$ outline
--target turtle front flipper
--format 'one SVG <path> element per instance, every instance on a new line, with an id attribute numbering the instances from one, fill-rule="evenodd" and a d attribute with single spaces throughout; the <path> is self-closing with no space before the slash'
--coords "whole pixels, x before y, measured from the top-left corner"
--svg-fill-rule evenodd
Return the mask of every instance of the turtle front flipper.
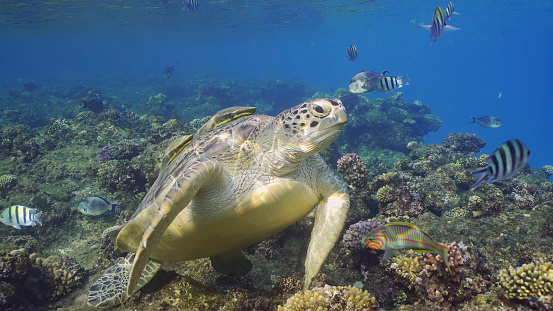
<path id="1" fill-rule="evenodd" d="M 132 267 L 135 254 L 131 253 L 125 258 L 121 258 L 105 272 L 105 274 L 92 285 L 88 297 L 88 305 L 101 308 L 110 308 L 120 304 L 129 298 L 126 290 Z M 147 263 L 145 268 L 133 292 L 135 292 L 147 284 L 162 266 L 160 262 L 150 259 Z"/>
<path id="2" fill-rule="evenodd" d="M 178 215 L 190 202 L 195 197 L 198 190 L 210 184 L 222 184 L 226 176 L 224 169 L 218 161 L 206 158 L 198 161 L 188 167 L 188 169 L 176 180 L 171 188 L 166 192 L 164 197 L 152 208 L 157 208 L 148 226 L 143 234 L 136 253 L 127 287 L 127 295 L 130 296 L 134 291 L 144 268 L 148 262 L 149 258 L 161 239 L 165 231 Z"/>
<path id="3" fill-rule="evenodd" d="M 347 191 L 347 187 L 342 180 L 329 171 L 330 176 L 320 177 L 324 182 L 321 186 L 324 199 L 320 201 L 316 211 L 315 222 L 312 233 L 305 262 L 305 276 L 304 281 L 306 290 L 310 287 L 313 279 L 319 271 L 322 265 L 338 239 L 344 226 L 350 204 L 350 198 Z"/>

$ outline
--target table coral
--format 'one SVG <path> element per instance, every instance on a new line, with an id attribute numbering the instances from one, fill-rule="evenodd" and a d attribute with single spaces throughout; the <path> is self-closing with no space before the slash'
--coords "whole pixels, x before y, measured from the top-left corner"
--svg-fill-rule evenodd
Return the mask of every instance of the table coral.
<path id="1" fill-rule="evenodd" d="M 371 297 L 369 293 L 358 288 L 350 286 L 345 287 L 341 286 L 331 286 L 325 285 L 325 287 L 320 287 L 309 290 L 305 290 L 294 295 L 293 297 L 289 298 L 284 306 L 279 306 L 277 310 L 281 311 L 328 310 L 345 311 L 362 310 L 366 311 L 375 310 L 378 308 L 374 297 Z"/>
<path id="2" fill-rule="evenodd" d="M 506 296 L 511 299 L 525 299 L 542 296 L 553 293 L 553 263 L 536 262 L 532 262 L 516 268 L 511 267 L 507 269 L 504 269 L 499 272 L 499 282 L 507 291 Z"/>

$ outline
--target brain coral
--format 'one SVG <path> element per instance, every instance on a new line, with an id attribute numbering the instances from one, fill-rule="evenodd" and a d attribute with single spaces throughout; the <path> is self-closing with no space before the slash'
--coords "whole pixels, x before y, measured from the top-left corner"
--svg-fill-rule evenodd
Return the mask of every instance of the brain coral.
<path id="1" fill-rule="evenodd" d="M 505 295 L 511 299 L 525 299 L 533 297 L 537 297 L 553 293 L 553 263 L 533 262 L 529 264 L 525 264 L 520 267 L 514 268 L 504 269 L 499 272 L 499 276 L 500 284 L 509 292 Z"/>
<path id="2" fill-rule="evenodd" d="M 277 307 L 279 311 L 322 310 L 341 310 L 345 311 L 362 310 L 368 311 L 372 310 L 376 310 L 378 306 L 375 301 L 375 298 L 370 296 L 368 292 L 355 287 L 349 286 L 345 287 L 341 286 L 333 286 L 325 285 L 325 287 L 320 287 L 302 291 L 289 298 L 285 305 Z"/>

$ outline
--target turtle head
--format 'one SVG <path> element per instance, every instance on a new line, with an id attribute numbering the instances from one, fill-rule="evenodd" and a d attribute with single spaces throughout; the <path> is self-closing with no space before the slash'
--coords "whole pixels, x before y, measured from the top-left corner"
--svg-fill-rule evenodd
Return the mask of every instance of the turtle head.
<path id="1" fill-rule="evenodd" d="M 324 149 L 337 138 L 347 121 L 347 117 L 345 108 L 339 99 L 314 99 L 287 110 L 278 115 L 276 119 L 278 126 L 275 127 L 273 150 L 278 154 L 280 159 L 290 163 L 296 163 Z"/>

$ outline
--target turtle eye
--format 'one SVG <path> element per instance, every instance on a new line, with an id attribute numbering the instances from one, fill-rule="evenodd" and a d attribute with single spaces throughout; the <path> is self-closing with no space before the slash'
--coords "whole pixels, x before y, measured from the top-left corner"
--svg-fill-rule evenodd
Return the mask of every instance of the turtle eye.
<path id="1" fill-rule="evenodd" d="M 315 102 L 310 105 L 309 104 L 309 108 L 312 113 L 315 117 L 323 118 L 329 115 L 330 113 L 330 107 L 329 109 L 328 105 L 321 105 Z"/>

